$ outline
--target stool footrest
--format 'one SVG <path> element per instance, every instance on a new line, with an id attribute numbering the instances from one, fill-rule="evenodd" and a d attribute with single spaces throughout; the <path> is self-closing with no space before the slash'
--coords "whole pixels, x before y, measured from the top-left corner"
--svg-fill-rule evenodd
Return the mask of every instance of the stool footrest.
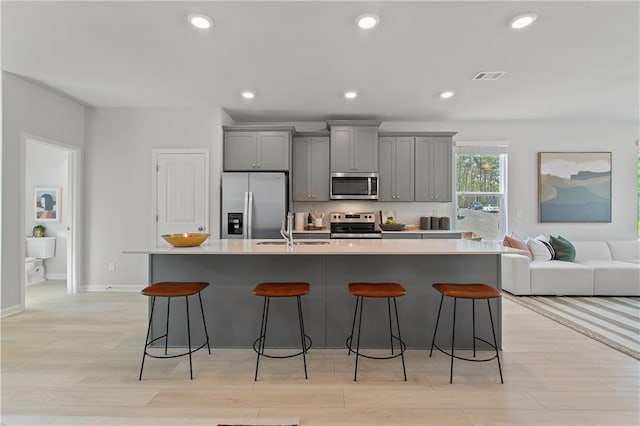
<path id="1" fill-rule="evenodd" d="M 311 337 L 305 334 L 305 348 L 301 351 L 294 354 L 288 355 L 273 355 L 261 353 L 257 347 L 260 347 L 261 340 L 265 338 L 264 335 L 257 338 L 253 343 L 253 349 L 256 353 L 260 355 L 268 358 L 279 359 L 290 358 L 302 355 L 307 353 L 312 346 L 312 342 Z"/>
<path id="2" fill-rule="evenodd" d="M 498 358 L 497 352 L 497 348 L 491 343 L 479 337 L 475 337 L 475 339 L 483 342 L 496 352 L 496 354 L 489 358 L 484 359 L 470 358 L 462 357 L 451 353 L 441 348 L 436 344 L 434 342 L 433 346 L 441 352 L 447 355 L 456 359 L 473 362 L 484 362 L 491 361 Z"/>
<path id="3" fill-rule="evenodd" d="M 405 342 L 398 337 L 392 334 L 392 338 L 400 344 L 400 349 L 398 353 L 387 356 L 375 356 L 363 354 L 362 352 L 358 352 L 351 347 L 352 336 L 349 336 L 346 340 L 346 345 L 350 353 L 357 354 L 358 356 L 370 359 L 380 359 L 380 360 L 397 358 L 403 355 L 406 350 L 406 346 Z"/>
<path id="4" fill-rule="evenodd" d="M 144 355 L 154 358 L 161 359 L 171 358 L 175 358 L 188 355 L 194 353 L 199 350 L 205 347 L 209 343 L 207 339 L 201 346 L 200 346 L 183 353 L 170 355 L 158 355 L 150 353 L 147 350 L 151 344 L 160 339 L 168 337 L 166 334 L 154 339 L 147 343 L 145 347 Z"/>

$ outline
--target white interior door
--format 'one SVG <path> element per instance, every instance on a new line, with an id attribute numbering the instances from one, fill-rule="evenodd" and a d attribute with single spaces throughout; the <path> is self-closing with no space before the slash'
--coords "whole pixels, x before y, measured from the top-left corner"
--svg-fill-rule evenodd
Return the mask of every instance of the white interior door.
<path id="1" fill-rule="evenodd" d="M 153 220 L 156 225 L 153 233 L 156 244 L 163 245 L 167 244 L 162 238 L 162 234 L 194 232 L 209 232 L 209 154 L 207 150 L 153 150 L 153 165 L 154 189 L 153 193 L 155 210 Z"/>

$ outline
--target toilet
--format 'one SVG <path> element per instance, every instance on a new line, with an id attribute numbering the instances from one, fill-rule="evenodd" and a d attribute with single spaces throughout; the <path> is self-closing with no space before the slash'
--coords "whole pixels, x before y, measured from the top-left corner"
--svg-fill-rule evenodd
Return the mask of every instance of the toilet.
<path id="1" fill-rule="evenodd" d="M 25 283 L 28 285 L 37 283 L 45 280 L 46 275 L 45 272 L 44 260 L 55 256 L 55 249 L 56 237 L 26 237 L 26 244 L 25 271 Z"/>

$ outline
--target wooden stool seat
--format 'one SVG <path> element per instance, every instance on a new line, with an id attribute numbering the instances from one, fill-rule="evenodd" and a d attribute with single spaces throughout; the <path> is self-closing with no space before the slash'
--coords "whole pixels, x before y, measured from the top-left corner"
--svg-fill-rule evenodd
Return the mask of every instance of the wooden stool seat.
<path id="1" fill-rule="evenodd" d="M 433 284 L 433 288 L 445 296 L 466 299 L 488 299 L 500 297 L 501 293 L 497 289 L 486 284 L 460 284 L 438 283 Z"/>
<path id="2" fill-rule="evenodd" d="M 139 376 L 139 380 L 141 380 L 146 356 L 154 358 L 174 358 L 184 356 L 189 356 L 189 366 L 190 378 L 193 379 L 192 358 L 192 354 L 206 346 L 210 355 L 211 354 L 210 341 L 207 329 L 201 294 L 202 291 L 210 285 L 206 282 L 158 282 L 149 285 L 141 291 L 142 295 L 151 297 L 151 302 L 147 332 L 145 340 L 145 344 Z M 168 354 L 169 323 L 171 299 L 175 297 L 185 297 L 185 303 L 188 345 L 188 350 L 184 352 L 176 354 Z M 205 334 L 205 340 L 201 345 L 196 348 L 192 348 L 189 306 L 189 296 L 197 295 Z M 152 326 L 155 305 L 157 297 L 166 298 L 167 302 L 167 308 L 165 329 L 165 333 L 150 340 L 150 334 Z M 151 353 L 147 350 L 157 341 L 164 338 L 164 355 Z"/>
<path id="3" fill-rule="evenodd" d="M 400 297 L 404 296 L 408 293 L 402 285 L 395 283 L 368 283 L 354 282 L 348 284 L 348 289 L 350 294 L 357 297 L 385 298 L 394 297 Z"/>
<path id="4" fill-rule="evenodd" d="M 142 291 L 142 295 L 157 297 L 182 297 L 194 295 L 200 292 L 210 285 L 206 282 L 158 282 L 145 287 Z"/>
<path id="5" fill-rule="evenodd" d="M 310 286 L 309 283 L 303 282 L 265 282 L 257 285 L 254 290 L 254 295 L 264 297 L 291 297 L 302 296 L 308 294 L 310 290 Z"/>

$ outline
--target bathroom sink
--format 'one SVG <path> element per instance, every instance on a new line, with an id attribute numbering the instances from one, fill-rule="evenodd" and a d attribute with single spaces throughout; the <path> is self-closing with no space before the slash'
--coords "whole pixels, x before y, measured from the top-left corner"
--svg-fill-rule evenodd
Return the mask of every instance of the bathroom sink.
<path id="1" fill-rule="evenodd" d="M 293 245 L 324 245 L 329 244 L 329 241 L 294 241 Z M 258 245 L 285 245 L 288 243 L 285 241 L 264 241 L 256 243 Z"/>

